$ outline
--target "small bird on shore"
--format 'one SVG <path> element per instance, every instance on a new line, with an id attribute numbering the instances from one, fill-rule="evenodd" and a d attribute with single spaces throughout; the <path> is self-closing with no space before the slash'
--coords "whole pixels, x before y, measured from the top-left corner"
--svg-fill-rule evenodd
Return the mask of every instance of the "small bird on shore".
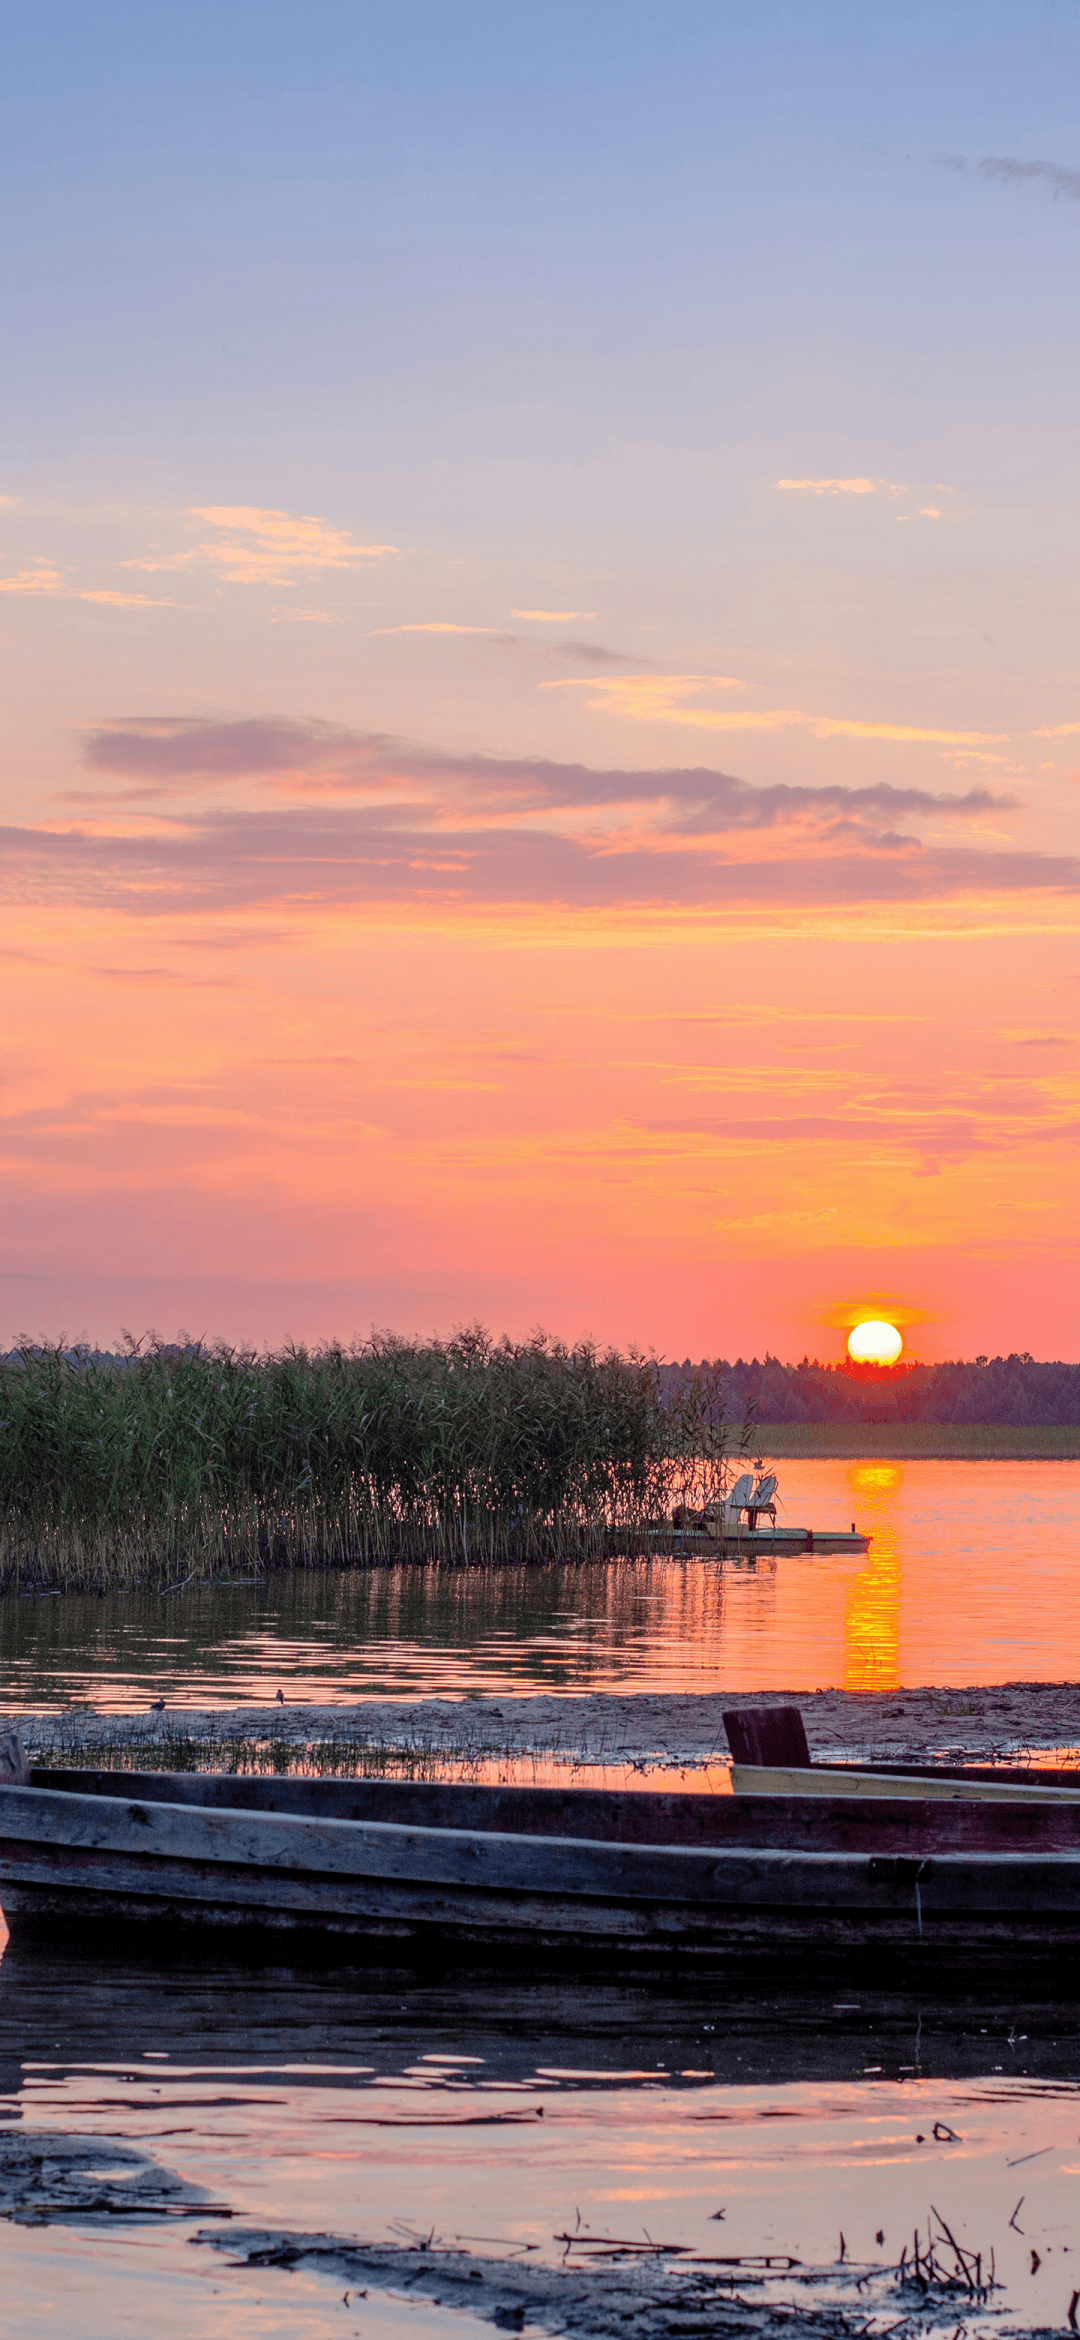
<path id="1" fill-rule="evenodd" d="M 276 1693 L 276 1702 L 282 1705 L 285 1703 L 283 1691 L 279 1688 Z"/>
<path id="2" fill-rule="evenodd" d="M 163 1697 L 150 1702 L 152 1711 L 161 1712 L 165 1711 L 165 1701 Z"/>

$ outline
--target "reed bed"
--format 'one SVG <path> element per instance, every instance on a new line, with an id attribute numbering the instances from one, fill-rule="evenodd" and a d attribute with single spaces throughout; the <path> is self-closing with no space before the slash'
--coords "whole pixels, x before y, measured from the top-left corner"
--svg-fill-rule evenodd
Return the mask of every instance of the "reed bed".
<path id="1" fill-rule="evenodd" d="M 722 1496 L 747 1435 L 729 1441 L 713 1378 L 703 1373 L 666 1400 L 655 1360 L 537 1337 L 525 1343 L 497 1341 L 476 1327 L 447 1340 L 419 1344 L 381 1335 L 362 1345 L 261 1355 L 194 1344 L 179 1350 L 133 1343 L 121 1359 L 55 1349 L 24 1349 L 0 1365 L 0 1589 L 119 1589 L 248 1576 L 282 1567 L 333 1567 L 418 1562 L 464 1565 L 580 1558 L 633 1549 L 683 1501 L 697 1508 Z"/>

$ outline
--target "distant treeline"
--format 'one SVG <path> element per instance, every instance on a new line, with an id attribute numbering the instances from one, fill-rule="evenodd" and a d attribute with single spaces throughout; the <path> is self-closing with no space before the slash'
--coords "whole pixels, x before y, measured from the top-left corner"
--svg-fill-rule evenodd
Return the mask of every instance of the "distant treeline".
<path id="1" fill-rule="evenodd" d="M 784 1364 L 775 1358 L 678 1364 L 661 1367 L 661 1383 L 667 1398 L 706 1375 L 715 1384 L 729 1424 L 740 1423 L 751 1408 L 761 1423 L 838 1422 L 1063 1426 L 1080 1424 L 1080 1364 L 1035 1361 L 1027 1352 L 1003 1357 L 886 1367 L 824 1364 L 804 1358 L 798 1365 Z"/>

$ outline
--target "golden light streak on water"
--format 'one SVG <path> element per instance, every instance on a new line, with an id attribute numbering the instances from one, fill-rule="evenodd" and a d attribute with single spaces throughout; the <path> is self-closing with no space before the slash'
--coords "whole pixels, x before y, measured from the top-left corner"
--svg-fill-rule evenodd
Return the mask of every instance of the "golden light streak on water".
<path id="1" fill-rule="evenodd" d="M 864 1520 L 874 1537 L 865 1566 L 854 1576 L 848 1588 L 844 1622 L 844 1687 L 854 1692 L 896 1688 L 900 1679 L 899 1659 L 902 1570 L 890 1510 L 891 1502 L 901 1483 L 902 1466 L 884 1461 L 852 1464 L 849 1475 L 853 1516 Z"/>

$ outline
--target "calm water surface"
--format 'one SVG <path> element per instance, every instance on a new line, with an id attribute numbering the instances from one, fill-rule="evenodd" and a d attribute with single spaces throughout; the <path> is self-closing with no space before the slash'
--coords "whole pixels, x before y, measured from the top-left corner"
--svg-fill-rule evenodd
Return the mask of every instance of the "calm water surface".
<path id="1" fill-rule="evenodd" d="M 827 2271 L 840 2249 L 867 2266 L 893 2261 L 933 2205 L 968 2248 L 994 2253 L 1003 2284 L 994 2321 L 967 2314 L 966 2333 L 1064 2328 L 1080 2275 L 1080 2007 L 1032 2002 L 1024 1989 L 955 2007 L 861 1989 L 758 1999 L 696 1978 L 648 1987 L 475 1978 L 469 1987 L 393 1972 L 322 1973 L 201 1963 L 191 1954 L 140 1965 L 121 1945 L 106 1959 L 12 1944 L 0 1958 L 0 2121 L 80 2134 L 137 2145 L 233 2207 L 240 2221 L 380 2240 L 430 2232 L 499 2260 L 522 2250 L 555 2261 L 574 2227 L 734 2253 L 786 2253 Z M 494 1691 L 879 1685 L 1059 1677 L 1074 1670 L 1080 1620 L 1080 1464 L 858 1462 L 783 1465 L 786 1518 L 820 1528 L 856 1519 L 874 1535 L 869 1558 L 796 1558 L 739 1565 L 663 1559 L 574 1570 L 282 1577 L 265 1588 L 223 1587 L 168 1599 L 8 1601 L 0 1609 L 5 1705 L 142 1708 L 152 1693 L 201 1705 L 266 1700 L 280 1683 L 290 1699 Z M 341 2285 L 310 2270 L 241 2269 L 169 2225 L 98 2230 L 0 2223 L 0 2329 L 83 2340 L 247 2340 L 362 2333 L 370 2340 L 448 2340 L 486 2322 L 387 2292 L 345 2304 Z"/>
<path id="2" fill-rule="evenodd" d="M 0 1652 L 5 1706 L 29 1710 L 83 1703 L 114 1712 L 142 1710 L 151 1695 L 166 1695 L 171 1706 L 266 1703 L 280 1686 L 290 1702 L 536 1691 L 861 1688 L 1055 1679 L 1075 1673 L 1080 1645 L 1080 1462 L 797 1461 L 779 1464 L 783 1520 L 820 1529 L 856 1523 L 873 1536 L 869 1556 L 805 1556 L 732 1563 L 678 1558 L 498 1571 L 380 1570 L 333 1575 L 282 1575 L 265 1586 L 223 1586 L 163 1597 L 17 1599 L 0 1603 Z"/>
<path id="3" fill-rule="evenodd" d="M 498 2261 L 523 2251 L 556 2263 L 572 2230 L 685 2245 L 698 2252 L 785 2253 L 824 2270 L 836 2262 L 842 2230 L 848 2258 L 876 2267 L 895 2261 L 932 2203 L 967 2248 L 995 2253 L 1006 2328 L 1063 2328 L 1080 2272 L 1080 2025 L 1077 2007 L 1016 1997 L 957 2006 L 858 1989 L 768 1999 L 690 1978 L 677 1985 L 424 1981 L 404 1970 L 320 1974 L 175 1961 L 166 1968 L 10 1947 L 0 1965 L 0 2121 L 96 2137 L 105 2170 L 112 2138 L 135 2144 L 227 2204 L 243 2223 L 385 2241 L 429 2233 Z M 435 2308 L 370 2298 L 346 2311 L 341 2285 L 314 2273 L 243 2269 L 189 2243 L 190 2227 L 93 2232 L 0 2225 L 0 2293 L 6 2332 L 168 2339 L 250 2334 L 463 2330 Z"/>

